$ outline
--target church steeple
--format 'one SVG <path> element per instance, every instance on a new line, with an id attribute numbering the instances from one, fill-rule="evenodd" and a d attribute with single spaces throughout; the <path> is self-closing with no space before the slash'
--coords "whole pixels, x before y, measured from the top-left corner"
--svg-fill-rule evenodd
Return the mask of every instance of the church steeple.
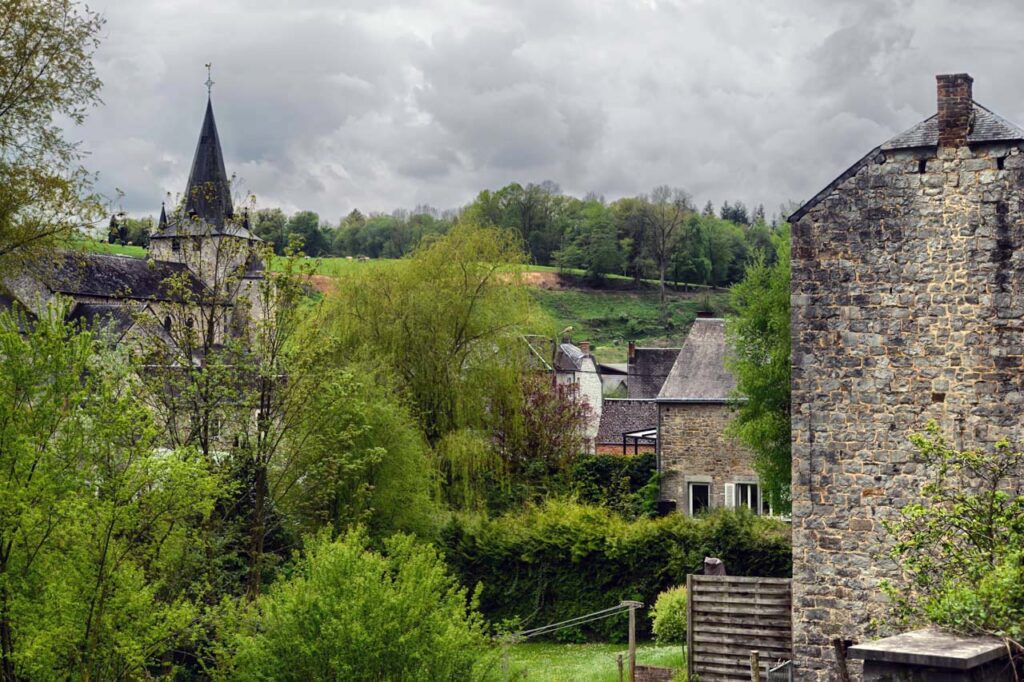
<path id="1" fill-rule="evenodd" d="M 230 189 L 212 106 L 212 99 L 208 99 L 207 106 L 185 194 L 185 216 L 200 220 L 213 227 L 223 229 L 226 219 L 233 216 L 233 210 Z"/>

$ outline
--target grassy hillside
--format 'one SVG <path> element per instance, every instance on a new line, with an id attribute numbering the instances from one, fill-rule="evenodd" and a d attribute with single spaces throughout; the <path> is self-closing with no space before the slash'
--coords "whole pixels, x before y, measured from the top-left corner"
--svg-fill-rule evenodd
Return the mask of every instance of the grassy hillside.
<path id="1" fill-rule="evenodd" d="M 585 289 L 536 290 L 532 293 L 539 303 L 557 322 L 560 328 L 573 326 L 572 337 L 575 341 L 590 341 L 595 356 L 602 362 L 625 362 L 628 342 L 632 340 L 643 346 L 679 346 L 699 310 L 706 307 L 722 313 L 726 305 L 726 294 L 722 292 L 703 294 L 670 294 L 665 313 L 661 308 L 657 291 L 605 291 Z"/>
<path id="2" fill-rule="evenodd" d="M 546 273 L 527 280 L 538 284 L 531 292 L 543 310 L 552 317 L 559 330 L 569 326 L 573 327 L 572 338 L 576 341 L 590 341 L 597 359 L 606 362 L 625 362 L 628 342 L 632 340 L 646 346 L 677 346 L 681 343 L 698 311 L 706 307 L 719 312 L 724 312 L 728 297 L 724 292 L 670 293 L 666 311 L 662 311 L 657 290 L 652 282 L 644 282 L 641 289 L 634 289 L 627 278 L 612 278 L 608 283 L 608 289 L 594 289 L 583 286 L 578 273 L 559 271 L 555 268 L 543 266 L 524 266 L 524 273 Z M 362 261 L 344 258 L 318 258 L 317 275 L 336 276 L 362 268 L 387 266 L 392 261 L 382 260 Z M 114 245 L 94 240 L 83 240 L 77 243 L 81 248 L 102 253 L 112 253 L 143 258 L 147 252 L 143 247 Z"/>

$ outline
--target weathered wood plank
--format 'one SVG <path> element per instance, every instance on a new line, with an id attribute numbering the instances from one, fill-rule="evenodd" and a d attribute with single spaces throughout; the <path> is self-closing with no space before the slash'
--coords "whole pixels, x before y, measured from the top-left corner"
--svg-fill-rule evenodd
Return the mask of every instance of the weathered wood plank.
<path id="1" fill-rule="evenodd" d="M 706 583 L 727 584 L 731 582 L 738 583 L 754 583 L 766 585 L 791 585 L 791 578 L 777 578 L 757 577 L 735 576 L 711 576 L 696 574 L 692 574 L 694 584 Z"/>
<path id="2" fill-rule="evenodd" d="M 766 662 L 791 658 L 792 637 L 791 620 L 791 581 L 787 579 L 771 579 L 730 576 L 695 576 L 688 576 L 688 661 L 692 679 L 695 675 L 703 682 L 715 680 L 750 680 L 750 652 L 755 649 Z"/>

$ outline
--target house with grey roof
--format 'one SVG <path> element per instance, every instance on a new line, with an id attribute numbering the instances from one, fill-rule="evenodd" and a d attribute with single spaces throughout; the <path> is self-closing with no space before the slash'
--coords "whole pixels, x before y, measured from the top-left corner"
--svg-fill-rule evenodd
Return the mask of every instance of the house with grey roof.
<path id="1" fill-rule="evenodd" d="M 793 646 L 798 680 L 835 680 L 835 641 L 872 639 L 891 613 L 878 584 L 900 577 L 898 565 L 887 559 L 894 542 L 884 525 L 905 505 L 918 500 L 921 489 L 933 473 L 920 459 L 908 436 L 934 421 L 957 450 L 991 451 L 999 439 L 1024 440 L 1020 405 L 1024 384 L 1024 131 L 975 101 L 971 75 L 959 73 L 936 76 L 935 114 L 869 150 L 792 215 L 791 327 L 792 331 L 792 487 L 793 601 Z M 851 679 L 861 678 L 857 663 L 850 663 Z"/>
<path id="2" fill-rule="evenodd" d="M 658 471 L 662 474 L 660 498 L 666 505 L 691 516 L 709 508 L 745 506 L 757 513 L 765 512 L 757 474 L 753 468 L 753 454 L 725 432 L 732 417 L 731 403 L 736 384 L 725 364 L 728 351 L 724 320 L 719 318 L 697 317 L 655 401 L 657 405 L 657 441 Z"/>
<path id="3" fill-rule="evenodd" d="M 66 319 L 91 327 L 102 327 L 114 342 L 141 335 L 156 336 L 166 341 L 173 317 L 190 326 L 201 317 L 201 309 L 217 308 L 223 315 L 206 315 L 206 319 L 219 319 L 213 334 L 221 339 L 242 315 L 259 314 L 256 291 L 264 272 L 257 253 L 260 240 L 250 232 L 247 216 L 235 214 L 211 102 L 209 98 L 190 174 L 181 206 L 170 214 L 162 208 L 157 232 L 152 236 L 147 259 L 88 252 L 62 252 L 31 263 L 17 273 L 0 276 L 0 307 L 19 309 L 26 320 L 39 315 L 56 296 L 71 300 Z M 222 286 L 227 280 L 236 283 L 230 287 Z"/>
<path id="4" fill-rule="evenodd" d="M 596 360 L 590 351 L 590 342 L 581 342 L 578 347 L 566 339 L 556 346 L 552 363 L 558 385 L 574 385 L 577 396 L 586 403 L 589 409 L 584 432 L 588 452 L 594 452 L 603 409 L 603 387 Z"/>
<path id="5" fill-rule="evenodd" d="M 630 342 L 628 347 L 626 379 L 627 391 L 627 397 L 633 399 L 652 399 L 657 397 L 679 353 L 680 348 L 638 347 L 634 342 Z"/>
<path id="6" fill-rule="evenodd" d="M 598 454 L 610 454 L 631 455 L 654 452 L 657 434 L 658 405 L 654 399 L 615 399 L 605 398 L 603 403 L 595 449 Z"/>

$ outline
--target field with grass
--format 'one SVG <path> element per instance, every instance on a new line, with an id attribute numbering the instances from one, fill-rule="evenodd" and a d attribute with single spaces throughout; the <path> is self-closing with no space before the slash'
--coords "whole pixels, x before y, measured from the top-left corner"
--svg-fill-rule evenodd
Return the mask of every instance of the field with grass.
<path id="1" fill-rule="evenodd" d="M 562 644 L 527 642 L 511 646 L 509 650 L 509 667 L 511 680 L 530 682 L 619 682 L 616 654 L 623 654 L 624 668 L 626 664 L 626 646 L 622 644 Z M 638 647 L 637 664 L 681 668 L 685 665 L 682 647 L 657 646 L 653 644 L 643 644 Z"/>
<path id="2" fill-rule="evenodd" d="M 572 337 L 575 341 L 590 341 L 595 356 L 602 362 L 625 362 L 628 342 L 632 340 L 644 346 L 679 346 L 699 310 L 707 308 L 723 313 L 727 305 L 727 293 L 719 291 L 670 292 L 665 310 L 660 303 L 656 283 L 645 280 L 637 290 L 627 278 L 611 278 L 604 289 L 589 288 L 582 284 L 581 273 L 561 271 L 554 267 L 529 265 L 522 268 L 524 273 L 547 273 L 544 277 L 557 283 L 554 287 L 537 286 L 530 290 L 538 304 L 554 321 L 557 329 L 573 326 Z M 381 260 L 362 261 L 354 259 L 335 257 L 315 259 L 317 275 L 333 277 L 369 268 L 386 267 L 397 261 Z M 143 247 L 114 245 L 95 240 L 82 240 L 75 245 L 87 250 L 143 258 L 147 252 Z M 281 258 L 275 258 L 270 269 L 280 270 Z"/>
<path id="3" fill-rule="evenodd" d="M 632 340 L 643 346 L 675 347 L 681 344 L 698 311 L 706 307 L 722 313 L 727 305 L 727 294 L 723 292 L 700 294 L 671 294 L 663 311 L 657 291 L 645 289 L 636 291 L 608 291 L 588 289 L 564 289 L 556 290 L 534 289 L 532 294 L 544 310 L 556 320 L 559 329 L 569 326 L 573 326 L 572 337 L 575 341 L 590 341 L 593 354 L 602 362 L 625 362 L 628 342 Z"/>

